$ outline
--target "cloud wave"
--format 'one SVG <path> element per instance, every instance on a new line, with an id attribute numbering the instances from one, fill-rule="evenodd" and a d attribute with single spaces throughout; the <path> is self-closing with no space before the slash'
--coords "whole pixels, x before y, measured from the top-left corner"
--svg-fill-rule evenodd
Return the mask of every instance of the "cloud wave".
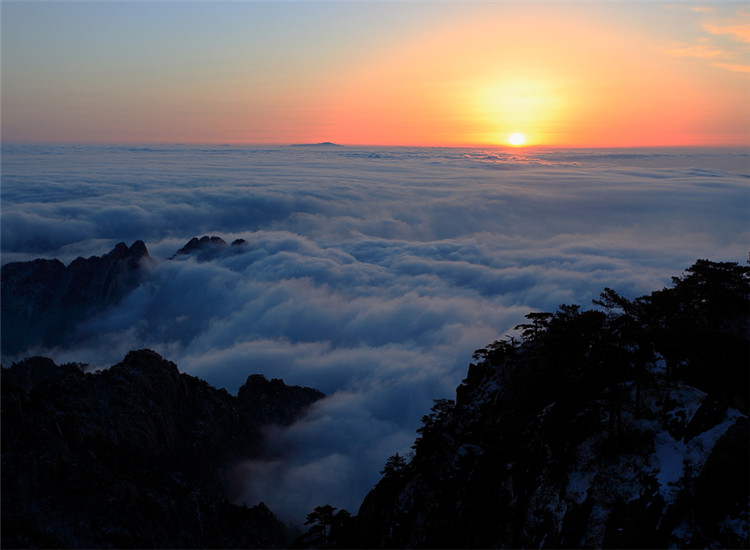
<path id="1" fill-rule="evenodd" d="M 452 397 L 474 350 L 512 330 L 529 310 L 552 310 L 562 303 L 588 304 L 607 285 L 631 297 L 662 287 L 698 257 L 744 262 L 748 249 L 748 154 L 743 151 L 695 150 L 546 150 L 526 152 L 396 148 L 352 149 L 208 147 L 93 148 L 16 146 L 3 149 L 2 261 L 48 256 L 71 260 L 77 255 L 102 254 L 119 241 L 145 240 L 156 261 L 145 283 L 118 305 L 80 328 L 88 344 L 74 350 L 35 350 L 61 361 L 86 361 L 101 367 L 117 362 L 130 349 L 150 347 L 177 363 L 181 369 L 234 392 L 251 372 L 282 378 L 288 383 L 314 386 L 329 394 L 302 422 L 269 436 L 269 462 L 236 464 L 234 496 L 253 505 L 261 499 L 289 520 L 298 521 L 315 506 L 326 503 L 354 511 L 390 454 L 407 452 L 420 421 L 435 398 Z M 247 241 L 206 255 L 169 258 L 192 237 L 207 234 Z"/>

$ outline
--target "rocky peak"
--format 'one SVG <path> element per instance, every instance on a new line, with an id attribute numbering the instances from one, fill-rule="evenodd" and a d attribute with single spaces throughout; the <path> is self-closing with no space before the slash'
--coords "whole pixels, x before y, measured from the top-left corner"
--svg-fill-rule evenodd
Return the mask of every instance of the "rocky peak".
<path id="1" fill-rule="evenodd" d="M 210 261 L 230 249 L 233 254 L 239 253 L 248 242 L 244 239 L 239 238 L 232 241 L 230 246 L 221 237 L 205 235 L 199 238 L 195 237 L 191 238 L 185 245 L 168 259 L 175 260 L 183 259 L 187 257 L 193 257 L 200 262 Z"/>
<path id="2" fill-rule="evenodd" d="M 143 349 L 128 352 L 122 362 L 111 368 L 120 368 L 137 370 L 156 371 L 163 371 L 168 373 L 173 376 L 177 376 L 179 372 L 176 364 L 163 358 L 159 353 L 149 349 Z"/>
<path id="3" fill-rule="evenodd" d="M 2 355 L 15 355 L 33 346 L 51 347 L 64 345 L 74 336 L 77 325 L 87 318 L 120 301 L 140 284 L 144 278 L 151 258 L 143 241 L 136 241 L 130 248 L 124 243 L 118 243 L 113 250 L 103 256 L 79 257 L 66 266 L 57 260 L 46 260 L 40 259 L 29 262 L 14 262 L 2 266 L 0 285 L 2 300 L 0 305 L 2 317 Z"/>
<path id="4" fill-rule="evenodd" d="M 129 248 L 125 242 L 118 242 L 112 250 L 100 257 L 93 256 L 86 259 L 81 257 L 77 258 L 73 262 L 88 264 L 99 261 L 104 264 L 118 263 L 126 260 L 132 262 L 137 262 L 145 258 L 151 258 L 144 242 L 140 240 L 136 240 Z"/>
<path id="5" fill-rule="evenodd" d="M 176 259 L 182 256 L 186 256 L 201 253 L 201 257 L 208 254 L 213 254 L 227 247 L 227 243 L 221 238 L 217 236 L 207 236 L 191 238 L 188 242 L 173 255 L 170 259 Z"/>
<path id="6" fill-rule="evenodd" d="M 131 255 L 141 256 L 148 256 L 148 251 L 144 241 L 140 240 L 136 240 L 131 246 L 129 251 Z"/>
<path id="7" fill-rule="evenodd" d="M 312 388 L 286 385 L 281 379 L 274 379 L 268 380 L 264 375 L 256 374 L 250 376 L 238 391 L 237 397 L 262 423 L 287 425 L 297 418 L 295 411 L 299 411 L 300 407 L 305 407 L 324 397 L 324 393 Z"/>
<path id="8" fill-rule="evenodd" d="M 2 379 L 3 383 L 9 383 L 18 386 L 28 392 L 34 387 L 43 382 L 48 381 L 56 381 L 61 379 L 66 376 L 82 372 L 83 365 L 77 364 L 69 364 L 59 365 L 55 364 L 53 360 L 45 357 L 35 356 L 26 359 L 20 363 L 15 363 L 9 368 L 3 370 Z"/>
<path id="9" fill-rule="evenodd" d="M 673 280 L 675 286 L 629 301 L 607 288 L 598 302 L 606 311 L 583 311 L 577 306 L 562 305 L 556 313 L 529 313 L 530 323 L 518 325 L 523 338 L 508 338 L 476 351 L 467 376 L 457 390 L 456 400 L 437 400 L 430 413 L 424 416 L 411 461 L 388 459 L 382 480 L 366 497 L 355 520 L 354 538 L 342 544 L 363 547 L 707 547 L 720 548 L 747 547 L 750 487 L 747 394 L 750 343 L 745 329 L 750 305 L 750 268 L 704 261 L 687 270 L 688 275 Z M 695 286 L 704 298 L 696 298 Z"/>
<path id="10" fill-rule="evenodd" d="M 197 378 L 179 372 L 176 365 L 150 349 L 129 352 L 123 361 L 105 370 L 87 374 L 76 365 L 58 366 L 45 357 L 28 359 L 2 370 L 2 502 L 2 547 L 173 547 L 178 548 L 219 547 L 227 548 L 282 547 L 289 543 L 286 529 L 264 505 L 248 508 L 227 503 L 229 474 L 236 461 L 262 458 L 264 418 L 287 424 L 322 394 L 308 388 L 287 387 L 281 380 L 254 384 L 253 399 L 244 401 Z M 305 394 L 306 398 L 294 400 L 287 395 Z"/>
<path id="11" fill-rule="evenodd" d="M 123 259 L 128 256 L 130 250 L 128 246 L 123 242 L 119 242 L 112 251 L 105 255 L 105 258 L 111 257 L 117 259 Z"/>

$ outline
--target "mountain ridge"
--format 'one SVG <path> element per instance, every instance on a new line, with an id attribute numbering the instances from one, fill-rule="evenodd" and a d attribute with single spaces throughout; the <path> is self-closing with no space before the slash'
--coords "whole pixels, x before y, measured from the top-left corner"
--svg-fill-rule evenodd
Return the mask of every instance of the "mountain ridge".
<path id="1" fill-rule="evenodd" d="M 3 328 L 0 338 L 0 347 L 3 356 L 12 358 L 32 354 L 39 349 L 67 348 L 80 343 L 87 338 L 86 331 L 78 330 L 82 325 L 107 309 L 116 305 L 147 280 L 149 271 L 156 261 L 150 254 L 144 242 L 138 239 L 129 247 L 123 242 L 117 243 L 112 250 L 101 256 L 78 257 L 67 265 L 57 259 L 39 259 L 23 262 L 10 262 L 2 266 L 0 273 L 0 316 Z M 181 260 L 193 257 L 200 262 L 211 260 L 227 248 L 234 253 L 241 252 L 247 243 L 244 239 L 235 239 L 229 246 L 220 236 L 205 236 L 192 238 L 167 260 Z"/>
<path id="2" fill-rule="evenodd" d="M 317 507 L 308 517 L 309 531 L 293 542 L 296 547 L 712 547 L 721 548 L 750 547 L 748 387 L 750 356 L 750 267 L 699 259 L 668 287 L 630 301 L 607 287 L 590 310 L 563 303 L 556 312 L 530 312 L 512 335 L 477 350 L 454 400 L 440 399 L 424 417 L 410 456 L 391 455 L 376 486 L 366 495 L 355 516 L 328 506 Z M 235 507 L 222 498 L 222 477 L 232 461 L 256 457 L 262 443 L 262 425 L 292 421 L 301 400 L 310 404 L 320 396 L 251 374 L 235 397 L 180 372 L 175 365 L 149 350 L 139 350 L 100 374 L 85 373 L 78 364 L 61 365 L 37 356 L 3 371 L 3 540 L 11 546 L 284 546 L 291 536 L 265 506 Z M 95 272 L 92 296 L 115 296 L 105 275 L 126 266 L 142 269 L 145 246 L 116 246 L 106 260 L 78 261 L 77 273 Z M 221 238 L 207 236 L 190 240 L 181 256 L 213 255 L 229 246 Z M 102 501 L 94 486 L 110 487 L 116 504 Z M 88 514 L 82 533 L 68 508 Z M 36 266 L 58 274 L 62 263 L 46 260 Z M 76 496 L 73 507 L 59 492 L 49 495 L 50 485 Z M 90 518 L 105 510 L 104 528 Z M 103 388 L 105 380 L 128 398 Z M 208 528 L 197 517 L 212 518 Z M 174 526 L 165 529 L 155 518 Z"/>
<path id="3" fill-rule="evenodd" d="M 608 288 L 596 302 L 599 310 L 581 310 L 580 306 L 562 305 L 556 313 L 537 312 L 526 315 L 528 322 L 515 327 L 521 332 L 477 350 L 464 381 L 457 387 L 455 400 L 439 399 L 425 417 L 409 456 L 392 455 L 386 462 L 381 480 L 365 497 L 355 517 L 331 507 L 318 507 L 307 517 L 312 528 L 295 542 L 297 547 L 420 548 L 560 548 L 583 547 L 624 548 L 749 548 L 750 482 L 747 465 L 750 461 L 747 390 L 750 359 L 750 268 L 731 263 L 699 260 L 669 287 L 630 301 Z"/>
<path id="4" fill-rule="evenodd" d="M 239 461 L 262 457 L 265 426 L 286 425 L 297 419 L 308 406 L 325 396 L 320 392 L 251 374 L 236 397 L 178 370 L 176 365 L 149 349 L 130 352 L 121 362 L 103 371 L 86 372 L 80 364 L 55 365 L 50 359 L 35 357 L 2 369 L 2 547 L 13 547 L 286 547 L 291 534 L 262 502 L 250 508 L 229 503 L 232 466 Z"/>
<path id="5" fill-rule="evenodd" d="M 12 262 L 2 266 L 0 288 L 2 323 L 1 343 L 3 355 L 14 355 L 24 352 L 33 347 L 50 348 L 68 344 L 76 338 L 75 330 L 78 324 L 118 302 L 140 285 L 153 261 L 143 241 L 137 240 L 129 247 L 122 241 L 104 256 L 79 257 L 66 266 L 58 260 L 37 259 L 29 262 Z"/>

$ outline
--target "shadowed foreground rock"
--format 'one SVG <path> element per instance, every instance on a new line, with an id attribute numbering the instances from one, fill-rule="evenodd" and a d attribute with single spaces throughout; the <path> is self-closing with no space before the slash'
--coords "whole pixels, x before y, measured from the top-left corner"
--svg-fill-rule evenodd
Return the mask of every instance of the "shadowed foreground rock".
<path id="1" fill-rule="evenodd" d="M 493 343 L 477 351 L 454 400 L 440 399 L 423 421 L 410 461 L 394 455 L 386 464 L 383 478 L 364 500 L 355 519 L 339 541 L 329 534 L 327 546 L 435 548 L 749 548 L 748 525 L 750 514 L 748 375 L 750 360 L 750 266 L 700 260 L 669 287 L 630 301 L 607 288 L 596 303 L 602 309 L 585 311 L 576 306 L 562 305 L 556 313 L 529 313 L 529 323 L 518 325 L 522 335 Z"/>
<path id="2" fill-rule="evenodd" d="M 410 456 L 393 455 L 386 460 L 382 478 L 363 500 L 356 517 L 327 505 L 315 508 L 307 517 L 308 531 L 293 542 L 299 548 L 750 548 L 750 439 L 748 395 L 750 380 L 750 266 L 699 259 L 682 277 L 674 277 L 672 286 L 631 301 L 606 288 L 593 311 L 562 304 L 556 313 L 530 312 L 516 334 L 476 350 L 464 381 L 457 388 L 455 400 L 439 399 L 424 418 Z"/>
<path id="3" fill-rule="evenodd" d="M 286 546 L 289 538 L 285 528 L 262 503 L 251 508 L 233 505 L 226 500 L 225 476 L 236 461 L 259 456 L 264 424 L 288 424 L 323 394 L 314 389 L 286 386 L 283 382 L 253 375 L 237 398 L 194 377 L 179 373 L 175 364 L 148 350 L 130 352 L 122 362 L 106 370 L 91 374 L 75 364 L 56 366 L 49 358 L 31 358 L 2 370 L 2 547 L 241 548 Z"/>

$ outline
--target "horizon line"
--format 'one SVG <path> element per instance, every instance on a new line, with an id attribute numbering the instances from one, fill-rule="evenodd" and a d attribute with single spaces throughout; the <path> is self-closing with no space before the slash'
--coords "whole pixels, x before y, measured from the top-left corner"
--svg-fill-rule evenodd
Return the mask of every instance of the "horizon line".
<path id="1" fill-rule="evenodd" d="M 62 141 L 12 141 L 0 140 L 0 146 L 59 146 L 82 147 L 135 147 L 160 146 L 265 147 L 341 147 L 412 148 L 435 149 L 499 149 L 515 151 L 533 150 L 582 149 L 736 149 L 741 148 L 750 150 L 750 143 L 714 144 L 675 144 L 653 145 L 578 145 L 532 144 L 516 146 L 505 144 L 489 143 L 442 145 L 435 144 L 425 145 L 405 143 L 401 144 L 367 143 L 344 143 L 332 141 L 292 142 L 247 142 L 233 141 L 223 142 L 215 141 L 211 142 L 191 141 L 114 141 L 92 142 Z"/>

